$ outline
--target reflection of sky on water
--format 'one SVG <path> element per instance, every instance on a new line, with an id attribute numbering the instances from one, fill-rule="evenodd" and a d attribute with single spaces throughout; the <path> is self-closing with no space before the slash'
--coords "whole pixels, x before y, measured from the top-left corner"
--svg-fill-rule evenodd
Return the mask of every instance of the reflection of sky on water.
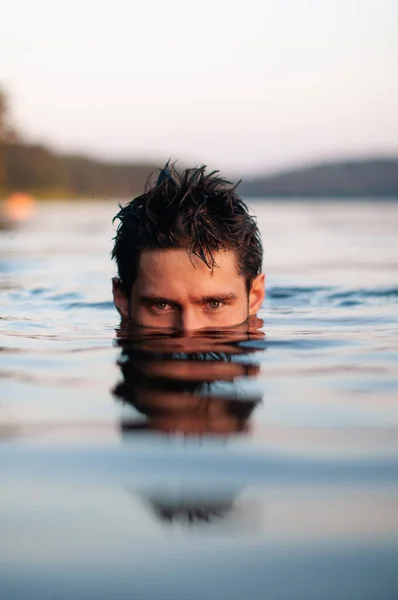
<path id="1" fill-rule="evenodd" d="M 395 519 L 398 491 L 396 486 L 382 486 L 376 491 L 362 485 L 354 488 L 319 486 L 254 486 L 239 490 L 230 485 L 218 491 L 208 486 L 191 487 L 176 479 L 156 491 L 156 482 L 136 484 L 128 487 L 108 486 L 94 484 L 74 486 L 60 483 L 56 486 L 46 483 L 35 489 L 28 483 L 19 481 L 11 484 L 9 493 L 0 500 L 2 530 L 1 563 L 30 562 L 73 560 L 94 561 L 97 557 L 110 558 L 115 552 L 121 559 L 124 554 L 153 549 L 154 542 L 160 547 L 166 545 L 170 535 L 176 540 L 188 542 L 191 535 L 195 541 L 222 538 L 225 534 L 235 543 L 240 535 L 243 542 L 277 547 L 283 543 L 286 547 L 297 551 L 297 544 L 342 544 L 376 541 L 397 543 L 398 527 Z M 176 519 L 171 528 L 166 519 L 157 516 L 149 503 L 165 506 L 184 506 L 193 500 L 204 506 L 219 506 L 233 500 L 231 509 L 224 519 L 213 519 L 210 524 L 199 519 L 193 523 Z M 290 509 L 293 500 L 295 504 L 295 513 Z M 7 511 L 7 520 L 2 516 Z"/>
<path id="2" fill-rule="evenodd" d="M 152 479 L 138 485 L 131 482 L 127 487 L 88 484 L 70 485 L 61 481 L 56 484 L 44 481 L 7 481 L 7 495 L 0 498 L 2 541 L 0 548 L 0 588 L 8 598 L 26 598 L 28 588 L 30 599 L 43 598 L 47 592 L 54 600 L 74 597 L 107 598 L 111 592 L 122 598 L 131 597 L 132 589 L 143 596 L 165 592 L 174 598 L 216 597 L 221 588 L 231 598 L 241 598 L 245 589 L 251 599 L 279 593 L 284 598 L 297 597 L 305 599 L 313 597 L 363 599 L 369 589 L 376 589 L 385 598 L 393 598 L 398 582 L 394 566 L 397 546 L 396 508 L 398 496 L 396 485 L 379 486 L 377 490 L 365 486 L 254 486 L 239 490 L 230 485 L 221 498 L 233 497 L 233 506 L 224 519 L 214 519 L 210 523 L 199 520 L 190 525 L 184 520 L 174 521 L 172 525 L 154 513 L 153 504 L 178 505 L 191 496 L 220 501 L 220 495 L 211 492 L 218 484 L 189 487 L 177 479 L 163 486 Z"/>

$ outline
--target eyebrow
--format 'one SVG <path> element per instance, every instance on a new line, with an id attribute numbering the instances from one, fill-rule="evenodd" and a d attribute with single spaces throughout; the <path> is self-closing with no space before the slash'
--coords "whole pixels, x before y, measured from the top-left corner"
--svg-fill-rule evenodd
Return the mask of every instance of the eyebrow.
<path id="1" fill-rule="evenodd" d="M 195 304 L 200 304 L 208 302 L 212 300 L 217 300 L 222 302 L 226 302 L 231 301 L 237 299 L 236 293 L 231 292 L 225 293 L 218 293 L 212 294 L 198 298 L 193 299 Z M 139 301 L 144 304 L 159 303 L 165 303 L 177 306 L 181 304 L 177 301 L 166 297 L 153 294 L 149 294 L 147 295 L 140 295 Z"/>
<path id="2" fill-rule="evenodd" d="M 144 304 L 147 303 L 147 304 L 154 303 L 160 303 L 177 304 L 176 302 L 172 300 L 162 296 L 154 295 L 148 294 L 150 295 L 142 295 L 139 297 L 139 301 Z"/>
<path id="3" fill-rule="evenodd" d="M 212 300 L 217 300 L 227 302 L 233 300 L 237 298 L 236 294 L 231 292 L 231 293 L 218 293 L 210 295 L 203 297 L 198 301 L 203 302 L 208 302 Z"/>

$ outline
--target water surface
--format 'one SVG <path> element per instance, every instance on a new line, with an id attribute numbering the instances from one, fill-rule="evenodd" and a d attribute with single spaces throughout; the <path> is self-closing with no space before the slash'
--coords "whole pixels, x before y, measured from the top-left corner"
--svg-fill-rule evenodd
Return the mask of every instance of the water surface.
<path id="1" fill-rule="evenodd" d="M 398 204 L 391 202 L 277 202 L 253 203 L 264 239 L 267 297 L 259 316 L 260 331 L 204 338 L 132 339 L 118 333 L 118 319 L 111 302 L 110 281 L 115 272 L 109 258 L 116 202 L 42 203 L 34 220 L 18 229 L 0 232 L 1 367 L 0 426 L 1 495 L 0 500 L 0 597 L 9 598 L 221 598 L 398 598 L 396 559 L 398 552 Z"/>

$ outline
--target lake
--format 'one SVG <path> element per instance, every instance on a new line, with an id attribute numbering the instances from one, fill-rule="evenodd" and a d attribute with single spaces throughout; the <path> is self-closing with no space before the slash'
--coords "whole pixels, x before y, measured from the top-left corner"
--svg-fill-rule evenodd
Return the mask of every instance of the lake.
<path id="1" fill-rule="evenodd" d="M 11 600 L 142 598 L 202 599 L 397 599 L 398 590 L 398 202 L 368 201 L 276 201 L 252 202 L 264 240 L 267 298 L 260 312 L 257 334 L 196 336 L 187 341 L 177 337 L 138 339 L 122 333 L 111 299 L 111 278 L 116 272 L 110 260 L 116 202 L 42 203 L 31 221 L 15 229 L 0 231 L 0 389 L 0 599 Z"/>

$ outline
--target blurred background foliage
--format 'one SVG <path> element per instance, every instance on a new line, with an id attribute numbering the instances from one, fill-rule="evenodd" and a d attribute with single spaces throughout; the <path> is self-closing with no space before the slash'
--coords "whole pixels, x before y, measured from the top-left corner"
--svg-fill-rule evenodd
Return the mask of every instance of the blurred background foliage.
<path id="1" fill-rule="evenodd" d="M 132 193 L 143 188 L 147 178 L 157 165 L 152 164 L 108 163 L 76 155 L 62 155 L 41 144 L 32 144 L 25 142 L 21 134 L 13 124 L 6 93 L 0 89 L 0 189 L 3 193 L 15 191 L 27 191 L 42 197 L 79 197 L 87 195 L 92 196 L 128 196 Z"/>
<path id="2" fill-rule="evenodd" d="M 6 92 L 0 88 L 0 198 L 15 192 L 27 192 L 38 198 L 81 198 L 128 197 L 142 192 L 149 175 L 162 165 L 146 162 L 110 162 L 79 155 L 59 153 L 40 143 L 27 143 L 13 121 Z M 398 157 L 376 157 L 357 160 L 353 159 L 317 164 L 273 174 L 244 178 L 239 188 L 242 195 L 254 197 L 335 196 L 349 197 L 355 196 L 398 197 Z M 234 180 L 241 178 L 243 173 L 233 173 L 229 176 Z"/>

